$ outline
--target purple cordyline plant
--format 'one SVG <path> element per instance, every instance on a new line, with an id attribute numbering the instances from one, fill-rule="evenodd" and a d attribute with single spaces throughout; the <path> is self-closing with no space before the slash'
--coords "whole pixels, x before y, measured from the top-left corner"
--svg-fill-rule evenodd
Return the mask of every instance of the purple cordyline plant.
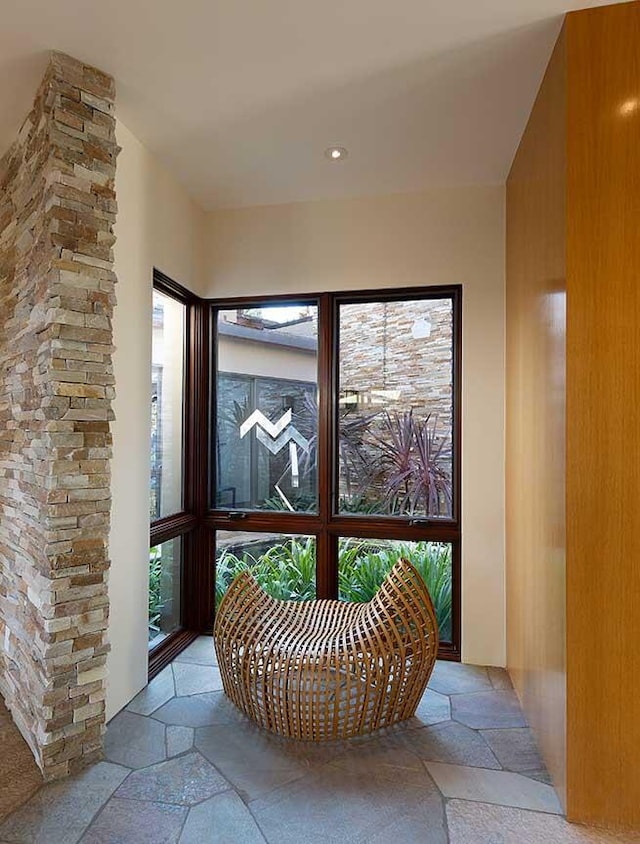
<path id="1" fill-rule="evenodd" d="M 450 516 L 452 508 L 451 467 L 452 450 L 449 437 L 439 431 L 437 416 L 429 414 L 424 418 L 416 418 L 412 410 L 399 413 L 384 412 L 381 421 L 381 432 L 372 437 L 379 451 L 378 468 L 380 474 L 386 508 L 393 514 Z"/>

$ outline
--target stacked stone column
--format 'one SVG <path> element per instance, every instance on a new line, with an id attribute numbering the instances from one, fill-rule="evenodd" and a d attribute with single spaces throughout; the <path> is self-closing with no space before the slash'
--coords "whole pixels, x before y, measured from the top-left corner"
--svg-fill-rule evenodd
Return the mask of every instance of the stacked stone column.
<path id="1" fill-rule="evenodd" d="M 114 184 L 116 157 L 113 78 L 65 55 L 53 53 L 32 109 L 13 145 L 0 161 L 0 690 L 15 720 L 30 745 L 46 779 L 60 778 L 101 756 L 104 729 L 108 610 L 107 590 L 112 400 L 114 396 L 112 321 L 114 304 L 113 233 L 116 211 Z"/>

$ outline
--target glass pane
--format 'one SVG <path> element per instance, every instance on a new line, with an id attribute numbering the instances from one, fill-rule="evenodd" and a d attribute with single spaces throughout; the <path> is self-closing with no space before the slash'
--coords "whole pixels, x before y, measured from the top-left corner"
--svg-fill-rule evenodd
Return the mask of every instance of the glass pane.
<path id="1" fill-rule="evenodd" d="M 217 477 L 215 503 L 218 508 L 309 512 L 317 512 L 317 481 L 316 458 L 317 428 L 317 307 L 309 305 L 283 305 L 219 311 L 217 315 L 217 426 L 216 437 Z"/>
<path id="2" fill-rule="evenodd" d="M 316 537 L 289 534 L 230 531 L 216 531 L 216 607 L 218 606 L 234 577 L 248 567 L 262 588 L 273 597 L 283 600 L 310 600 L 316 597 Z"/>
<path id="3" fill-rule="evenodd" d="M 343 304 L 339 311 L 339 513 L 451 518 L 452 512 L 453 308 L 449 298 Z"/>
<path id="4" fill-rule="evenodd" d="M 149 604 L 148 609 L 149 623 L 149 649 L 155 647 L 170 633 L 179 627 L 181 622 L 181 580 L 182 558 L 182 538 L 178 537 L 151 548 L 149 563 Z"/>
<path id="5" fill-rule="evenodd" d="M 150 513 L 152 521 L 183 510 L 183 415 L 185 367 L 184 356 L 186 316 L 186 309 L 183 304 L 154 289 L 153 296 L 152 372 Z"/>
<path id="6" fill-rule="evenodd" d="M 402 557 L 412 563 L 425 581 L 433 602 L 437 617 L 441 642 L 451 642 L 452 576 L 452 547 L 450 543 L 342 538 L 339 542 L 339 596 L 341 600 L 365 602 L 371 599 L 396 561 Z"/>

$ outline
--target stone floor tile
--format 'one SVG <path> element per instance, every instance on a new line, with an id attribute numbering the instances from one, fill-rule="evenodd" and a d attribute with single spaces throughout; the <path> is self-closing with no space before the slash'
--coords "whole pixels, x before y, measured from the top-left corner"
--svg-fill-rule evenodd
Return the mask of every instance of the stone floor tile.
<path id="1" fill-rule="evenodd" d="M 425 762 L 426 767 L 445 797 L 476 801 L 558 814 L 562 811 L 556 794 L 552 787 L 523 776 L 516 773 L 432 762 Z"/>
<path id="2" fill-rule="evenodd" d="M 452 718 L 475 729 L 506 728 L 527 727 L 528 725 L 523 715 L 516 694 L 512 691 L 502 690 L 454 695 L 451 700 L 452 710 Z"/>
<path id="3" fill-rule="evenodd" d="M 485 667 L 439 660 L 436 663 L 428 685 L 431 689 L 442 694 L 457 694 L 488 690 L 493 688 Z"/>
<path id="4" fill-rule="evenodd" d="M 173 673 L 171 666 L 167 666 L 164 670 L 159 673 L 128 705 L 126 709 L 131 712 L 141 715 L 149 715 L 173 697 L 175 693 Z"/>
<path id="5" fill-rule="evenodd" d="M 508 690 L 513 688 L 512 682 L 508 673 L 504 668 L 489 666 L 487 669 L 490 680 L 494 689 Z"/>
<path id="6" fill-rule="evenodd" d="M 318 768 L 302 778 L 250 803 L 251 810 L 270 844 L 376 844 L 417 844 L 421 842 L 444 844 L 447 840 L 444 822 L 443 800 L 422 766 L 417 767 L 405 752 L 387 750 L 385 764 L 373 764 L 369 751 L 360 756 L 358 752 L 348 753 L 337 761 Z"/>
<path id="7" fill-rule="evenodd" d="M 194 729 L 190 727 L 177 726 L 171 725 L 166 728 L 167 756 L 172 758 L 189 750 L 193 747 L 194 737 Z"/>
<path id="8" fill-rule="evenodd" d="M 640 840 L 640 835 L 616 833 L 570 824 L 562 817 L 507 807 L 454 799 L 447 803 L 447 815 L 449 834 L 451 844 L 637 844 Z"/>
<path id="9" fill-rule="evenodd" d="M 533 734 L 529 728 L 484 729 L 481 734 L 493 751 L 503 768 L 511 771 L 522 772 L 540 772 L 544 770 L 544 763 L 539 753 Z"/>
<path id="10" fill-rule="evenodd" d="M 451 715 L 450 702 L 448 697 L 428 688 L 423 695 L 417 709 L 414 717 L 403 724 L 412 727 L 427 726 L 446 721 L 450 719 Z"/>
<path id="11" fill-rule="evenodd" d="M 13 844 L 76 844 L 95 815 L 107 801 L 129 773 L 126 768 L 107 762 L 100 762 L 72 778 L 45 786 L 0 826 L 0 839 Z"/>
<path id="12" fill-rule="evenodd" d="M 546 769 L 543 769 L 538 771 L 528 771 L 522 772 L 524 775 L 549 785 L 553 785 L 553 781 L 549 773 Z"/>
<path id="13" fill-rule="evenodd" d="M 80 844 L 136 844 L 177 844 L 188 809 L 184 807 L 150 802 L 142 802 L 112 798 L 82 838 Z"/>
<path id="14" fill-rule="evenodd" d="M 242 722 L 247 720 L 222 692 L 215 692 L 175 698 L 154 713 L 153 717 L 163 723 L 181 726 L 199 727 Z"/>
<path id="15" fill-rule="evenodd" d="M 461 724 L 453 722 L 413 731 L 407 738 L 413 751 L 423 760 L 494 769 L 499 769 L 500 765 L 494 754 L 487 743 L 479 733 Z"/>
<path id="16" fill-rule="evenodd" d="M 117 715 L 108 725 L 105 740 L 105 756 L 109 761 L 133 768 L 141 768 L 166 760 L 165 733 L 164 725 L 155 720 L 124 710 Z"/>
<path id="17" fill-rule="evenodd" d="M 218 844 L 265 844 L 265 839 L 249 810 L 234 791 L 226 791 L 194 807 L 190 811 L 178 844 L 204 844 L 209 841 Z"/>
<path id="18" fill-rule="evenodd" d="M 532 806 L 550 813 L 560 809 L 515 696 L 500 669 L 439 663 L 414 719 L 393 728 L 344 742 L 314 744 L 283 739 L 258 728 L 228 701 L 221 691 L 207 691 L 219 683 L 219 672 L 207 655 L 212 638 L 202 637 L 194 642 L 188 659 L 175 662 L 107 727 L 107 752 L 112 759 L 130 767 L 150 766 L 130 773 L 118 765 L 103 762 L 89 770 L 120 772 L 113 786 L 94 796 L 83 787 L 69 800 L 66 790 L 75 781 L 47 786 L 0 828 L 0 844 L 76 844 L 85 832 L 82 844 L 164 844 L 203 842 L 294 842 L 357 844 L 445 843 L 443 801 L 426 769 L 430 770 L 454 808 L 451 842 L 506 843 L 539 840 L 524 833 L 523 818 L 542 818 L 540 840 L 548 844 L 566 840 L 572 844 L 595 841 L 629 841 L 633 839 L 554 838 L 556 828 L 544 824 L 561 820 L 551 814 L 540 815 L 528 809 Z M 473 816 L 477 806 L 483 807 L 478 827 L 490 830 L 477 838 L 464 813 Z M 514 834 L 501 840 L 496 817 Z M 562 835 L 577 829 L 562 822 Z M 514 772 L 495 770 L 501 763 Z"/>
<path id="19" fill-rule="evenodd" d="M 401 735 L 379 735 L 359 744 L 350 746 L 348 752 L 343 752 L 331 761 L 332 766 L 346 771 L 355 772 L 375 769 L 381 781 L 386 778 L 392 781 L 396 779 L 400 769 L 403 780 L 406 784 L 418 787 L 424 783 L 424 767 L 420 760 L 410 747 L 414 733 Z"/>
<path id="20" fill-rule="evenodd" d="M 314 763 L 308 758 L 304 744 L 289 742 L 274 736 L 247 721 L 236 725 L 231 730 L 227 724 L 207 727 L 196 730 L 195 746 L 247 799 L 254 799 L 302 776 L 309 771 Z M 310 749 L 310 753 L 325 753 L 320 745 Z M 317 764 L 326 761 L 324 754 Z"/>
<path id="21" fill-rule="evenodd" d="M 196 639 L 183 651 L 176 657 L 174 664 L 180 662 L 193 663 L 207 665 L 217 665 L 217 658 L 215 653 L 213 636 L 201 636 Z"/>
<path id="22" fill-rule="evenodd" d="M 220 673 L 217 666 L 202 665 L 194 663 L 183 663 L 173 662 L 173 669 L 177 696 L 185 696 L 209 692 L 221 691 L 223 687 Z"/>
<path id="23" fill-rule="evenodd" d="M 143 801 L 155 801 L 190 806 L 209 798 L 215 794 L 228 789 L 230 784 L 198 753 L 193 752 L 132 773 L 116 793 L 117 797 Z"/>

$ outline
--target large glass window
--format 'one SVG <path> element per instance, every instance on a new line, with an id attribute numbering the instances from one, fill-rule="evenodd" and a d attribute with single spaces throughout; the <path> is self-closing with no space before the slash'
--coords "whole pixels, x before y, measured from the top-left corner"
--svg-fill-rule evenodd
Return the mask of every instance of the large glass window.
<path id="1" fill-rule="evenodd" d="M 199 522 L 195 509 L 197 479 L 192 467 L 195 445 L 193 389 L 189 377 L 189 366 L 195 354 L 205 355 L 204 344 L 190 351 L 193 317 L 198 306 L 196 297 L 157 271 L 154 276 L 152 324 L 150 475 L 150 545 L 148 565 L 149 593 L 148 641 L 151 673 L 162 666 L 163 655 L 176 639 L 184 635 L 190 618 L 194 617 L 191 602 L 187 601 L 185 572 L 195 572 L 193 553 L 199 544 L 194 541 Z"/>
<path id="2" fill-rule="evenodd" d="M 460 627 L 460 288 L 425 288 L 412 290 L 280 298 L 276 300 L 228 300 L 213 304 L 213 336 L 209 524 L 214 531 L 216 576 L 215 601 L 219 602 L 236 572 L 248 567 L 271 595 L 288 599 L 336 598 L 369 601 L 396 560 L 402 556 L 414 564 L 428 586 L 438 616 L 443 655 L 459 657 Z"/>
<path id="3" fill-rule="evenodd" d="M 339 512 L 436 518 L 452 516 L 453 304 L 451 298 L 409 300 L 382 300 L 340 304 L 338 313 L 339 349 Z"/>
<path id="4" fill-rule="evenodd" d="M 452 547 L 450 543 L 420 541 L 416 542 L 386 539 L 343 538 L 339 544 L 339 596 L 341 600 L 363 602 L 370 601 L 397 560 L 401 558 L 411 563 L 417 570 L 427 585 L 433 602 L 442 641 L 450 643 L 452 634 Z"/>
<path id="5" fill-rule="evenodd" d="M 153 521 L 181 511 L 183 507 L 184 416 L 185 355 L 186 305 L 155 288 L 153 294 L 151 445 L 151 481 L 150 514 Z"/>
<path id="6" fill-rule="evenodd" d="M 224 310 L 217 311 L 216 439 L 216 478 L 215 505 L 220 508 L 297 512 L 318 512 L 317 449 L 318 414 L 317 409 L 317 373 L 318 317 L 317 306 L 310 304 L 288 304 Z"/>
<path id="7" fill-rule="evenodd" d="M 216 531 L 216 607 L 218 606 L 234 577 L 241 572 L 248 569 L 264 589 L 274 597 L 283 600 L 310 600 L 316 597 L 316 544 L 315 537 L 275 533 L 254 533 L 235 531 Z"/>
<path id="8" fill-rule="evenodd" d="M 151 547 L 149 565 L 149 648 L 153 648 L 160 644 L 167 636 L 179 628 L 181 623 L 182 552 L 182 538 L 177 538 Z"/>

